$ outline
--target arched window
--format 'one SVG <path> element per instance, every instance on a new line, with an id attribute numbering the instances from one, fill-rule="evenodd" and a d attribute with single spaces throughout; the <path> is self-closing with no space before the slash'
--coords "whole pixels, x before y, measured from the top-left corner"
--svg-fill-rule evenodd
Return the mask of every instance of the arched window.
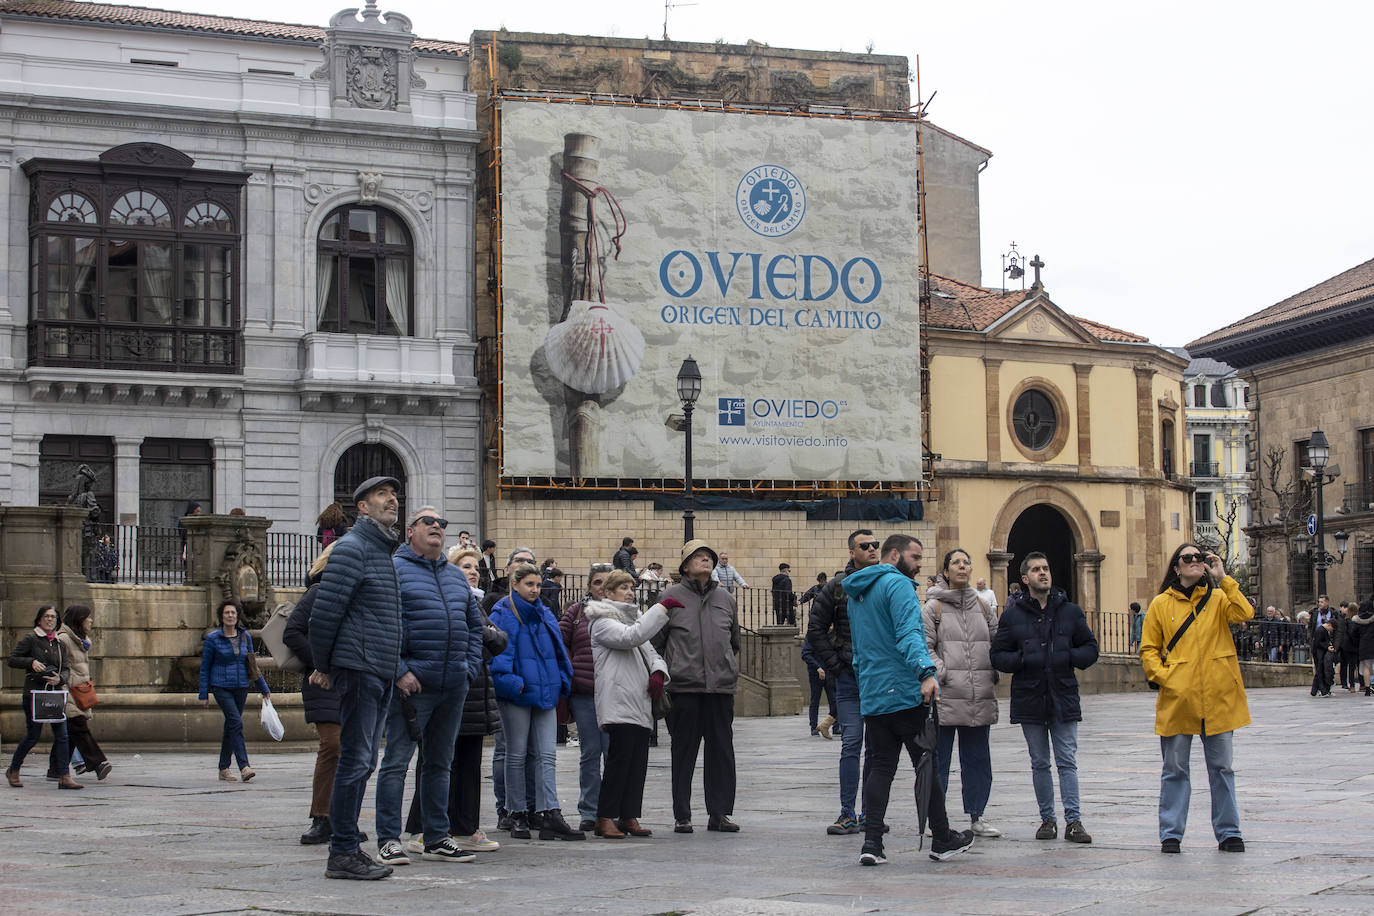
<path id="1" fill-rule="evenodd" d="M 394 213 L 382 207 L 350 204 L 333 211 L 322 224 L 317 241 L 317 300 L 318 330 L 328 332 L 401 336 L 414 335 L 413 294 L 413 248 L 409 231 L 402 220 Z"/>
<path id="2" fill-rule="evenodd" d="M 192 159 L 159 143 L 133 143 L 107 150 L 96 163 L 33 158 L 23 164 L 31 187 L 29 341 L 30 365 L 169 371 L 238 373 L 243 365 L 238 274 L 241 241 L 236 229 L 246 175 L 196 170 Z"/>
<path id="3" fill-rule="evenodd" d="M 351 498 L 357 486 L 367 479 L 379 476 L 393 477 L 401 483 L 398 499 L 400 524 L 404 524 L 406 516 L 406 476 L 404 464 L 392 449 L 381 443 L 357 443 L 346 450 L 337 461 L 334 472 L 334 500 L 342 506 L 350 526 L 357 515 L 356 505 Z"/>

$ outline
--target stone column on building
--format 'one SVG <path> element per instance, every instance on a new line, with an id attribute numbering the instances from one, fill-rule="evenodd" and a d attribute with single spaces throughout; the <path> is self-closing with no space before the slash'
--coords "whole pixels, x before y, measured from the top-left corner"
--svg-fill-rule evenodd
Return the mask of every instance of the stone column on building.
<path id="1" fill-rule="evenodd" d="M 216 437 L 212 441 L 214 452 L 214 492 L 218 503 L 226 508 L 243 507 L 245 494 L 244 477 L 244 455 L 245 447 L 242 440 Z"/>
<path id="2" fill-rule="evenodd" d="M 40 489 L 39 470 L 41 435 L 24 433 L 14 433 L 11 438 L 11 490 L 9 503 L 37 503 Z"/>
<path id="3" fill-rule="evenodd" d="M 112 514 L 107 517 L 108 521 L 126 525 L 136 525 L 140 522 L 139 516 L 141 491 L 140 478 L 140 469 L 142 436 L 116 436 L 114 440 L 115 448 L 115 477 L 117 518 Z"/>
<path id="4" fill-rule="evenodd" d="M 984 356 L 983 360 L 985 375 L 985 408 L 987 467 L 989 471 L 1000 470 L 1002 466 L 1000 450 L 1000 439 L 1003 410 L 1000 395 L 1000 367 L 1003 360 Z"/>
<path id="5" fill-rule="evenodd" d="M 1091 418 L 1089 377 L 1093 366 L 1089 364 L 1073 363 L 1076 381 L 1076 417 L 1078 461 L 1080 474 L 1092 474 L 1091 439 Z"/>
<path id="6" fill-rule="evenodd" d="M 205 589 L 207 603 L 201 624 L 207 628 L 213 625 L 215 604 L 230 597 L 237 598 L 245 604 L 246 626 L 261 626 L 263 611 L 274 605 L 266 567 L 267 553 L 267 532 L 273 522 L 265 517 L 212 514 L 201 514 L 180 519 L 187 530 L 186 557 L 186 585 Z"/>
<path id="7" fill-rule="evenodd" d="M 251 172 L 245 188 L 244 227 L 245 264 L 249 265 L 241 283 L 245 333 L 250 335 L 255 331 L 261 333 L 268 330 L 270 317 L 275 311 L 273 303 L 276 292 L 271 271 L 272 251 L 273 200 L 268 184 L 268 176 L 271 170 L 271 160 L 250 158 L 245 164 L 245 170 Z"/>
<path id="8" fill-rule="evenodd" d="M 1137 417 L 1138 441 L 1138 459 L 1141 475 L 1148 477 L 1157 476 L 1155 457 L 1155 415 L 1153 393 L 1153 385 L 1154 369 L 1148 366 L 1135 366 Z M 1182 460 L 1180 456 L 1174 460 Z"/>
<path id="9" fill-rule="evenodd" d="M 303 259 L 307 256 L 315 258 L 315 240 L 303 237 L 303 170 L 285 168 L 274 164 L 271 174 L 271 212 L 273 244 L 270 269 L 263 272 L 270 278 L 273 291 L 266 313 L 267 327 L 274 327 L 279 321 L 293 327 L 303 321 L 308 332 L 316 329 L 307 317 L 306 301 L 313 305 L 317 301 L 315 290 L 309 290 L 308 299 L 303 299 Z"/>
<path id="10" fill-rule="evenodd" d="M 1094 633 L 1100 633 L 1101 621 L 1101 565 L 1105 557 L 1100 551 L 1088 550 L 1073 554 L 1076 577 L 1075 583 L 1080 604 Z"/>
<path id="11" fill-rule="evenodd" d="M 1004 606 L 1005 597 L 1009 592 L 1011 583 L 1008 576 L 1008 565 L 1015 556 L 1010 552 L 998 550 L 990 550 L 987 555 L 989 567 L 989 586 L 998 597 L 999 606 Z M 1019 583 L 1019 576 L 1015 581 Z"/>

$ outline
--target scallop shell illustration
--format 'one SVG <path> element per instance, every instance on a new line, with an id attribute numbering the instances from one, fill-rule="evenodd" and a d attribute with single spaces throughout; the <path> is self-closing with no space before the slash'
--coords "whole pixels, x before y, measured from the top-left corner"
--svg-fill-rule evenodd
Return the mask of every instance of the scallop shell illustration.
<path id="1" fill-rule="evenodd" d="M 640 367 L 645 345 L 643 337 L 618 304 L 578 300 L 573 302 L 566 319 L 550 328 L 545 339 L 545 349 L 550 367 L 555 376 L 571 389 L 589 394 L 602 394 L 619 388 L 631 379 Z"/>

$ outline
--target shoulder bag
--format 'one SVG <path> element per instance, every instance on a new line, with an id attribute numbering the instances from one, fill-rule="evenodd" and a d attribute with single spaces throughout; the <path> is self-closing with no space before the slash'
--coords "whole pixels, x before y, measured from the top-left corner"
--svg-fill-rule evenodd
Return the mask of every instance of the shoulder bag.
<path id="1" fill-rule="evenodd" d="M 69 692 L 72 702 L 81 710 L 88 710 L 98 704 L 99 698 L 92 680 L 82 684 L 69 685 Z"/>

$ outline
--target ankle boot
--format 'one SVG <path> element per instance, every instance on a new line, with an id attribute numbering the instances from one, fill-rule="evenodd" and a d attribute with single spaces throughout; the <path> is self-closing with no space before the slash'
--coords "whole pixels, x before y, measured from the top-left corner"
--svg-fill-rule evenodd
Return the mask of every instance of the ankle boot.
<path id="1" fill-rule="evenodd" d="M 22 788 L 23 784 L 20 778 L 20 771 L 16 768 L 7 768 L 5 772 L 8 783 L 11 787 Z"/>
<path id="2" fill-rule="evenodd" d="M 584 840 L 586 835 L 582 831 L 573 829 L 565 820 L 560 809 L 555 808 L 542 812 L 542 826 L 539 832 L 539 839 L 544 840 Z"/>
<path id="3" fill-rule="evenodd" d="M 328 816 L 312 818 L 311 826 L 300 838 L 301 845 L 317 845 L 329 842 L 331 835 L 331 826 Z"/>
<path id="4" fill-rule="evenodd" d="M 84 785 L 77 782 L 69 775 L 63 775 L 58 778 L 57 784 L 59 789 L 68 790 L 77 790 L 84 789 Z"/>
<path id="5" fill-rule="evenodd" d="M 595 822 L 594 832 L 596 836 L 609 839 L 624 839 L 627 835 L 619 829 L 613 819 L 598 817 Z"/>
<path id="6" fill-rule="evenodd" d="M 622 818 L 615 824 L 619 829 L 626 834 L 633 837 L 648 837 L 652 836 L 652 830 L 642 827 L 636 818 Z"/>

